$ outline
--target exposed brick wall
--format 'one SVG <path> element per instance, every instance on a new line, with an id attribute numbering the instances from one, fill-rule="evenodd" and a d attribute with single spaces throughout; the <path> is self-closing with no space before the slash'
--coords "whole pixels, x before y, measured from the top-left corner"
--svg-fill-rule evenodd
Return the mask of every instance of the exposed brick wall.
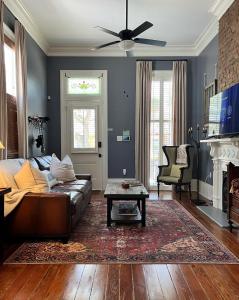
<path id="1" fill-rule="evenodd" d="M 235 0 L 235 1 L 232 5 L 222 17 L 219 22 L 219 55 L 218 72 L 219 86 L 219 90 L 223 90 L 233 85 L 234 84 L 239 82 L 239 0 Z"/>

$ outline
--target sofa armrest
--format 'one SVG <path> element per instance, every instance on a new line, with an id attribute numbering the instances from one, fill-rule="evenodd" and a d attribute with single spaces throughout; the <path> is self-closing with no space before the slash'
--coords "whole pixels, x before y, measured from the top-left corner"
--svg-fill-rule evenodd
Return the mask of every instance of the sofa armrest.
<path id="1" fill-rule="evenodd" d="M 92 174 L 75 174 L 76 179 L 81 180 L 87 180 L 91 181 L 92 176 L 90 175 Z"/>
<path id="2" fill-rule="evenodd" d="M 65 238 L 69 237 L 71 229 L 71 209 L 70 196 L 63 193 L 27 193 L 19 204 L 9 216 L 7 222 L 9 231 L 12 236 L 33 237 L 33 238 L 42 237 L 54 237 Z"/>

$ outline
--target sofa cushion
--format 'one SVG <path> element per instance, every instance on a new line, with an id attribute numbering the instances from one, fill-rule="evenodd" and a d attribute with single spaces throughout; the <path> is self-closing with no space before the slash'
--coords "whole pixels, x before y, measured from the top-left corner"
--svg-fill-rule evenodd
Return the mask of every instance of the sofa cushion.
<path id="1" fill-rule="evenodd" d="M 68 185 L 64 184 L 64 185 L 59 184 L 55 186 L 52 189 L 53 192 L 62 192 L 66 191 L 67 192 L 74 191 L 82 193 L 86 190 L 86 186 L 84 185 Z"/>

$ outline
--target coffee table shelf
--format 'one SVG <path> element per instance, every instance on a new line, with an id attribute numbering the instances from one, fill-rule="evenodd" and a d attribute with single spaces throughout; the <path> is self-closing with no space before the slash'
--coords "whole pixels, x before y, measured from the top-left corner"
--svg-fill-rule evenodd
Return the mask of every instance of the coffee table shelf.
<path id="1" fill-rule="evenodd" d="M 143 185 L 139 186 L 131 187 L 128 189 L 123 189 L 120 183 L 108 183 L 103 197 L 107 198 L 107 226 L 110 227 L 112 222 L 121 223 L 141 223 L 144 227 L 146 224 L 146 200 L 149 196 L 148 192 Z M 115 201 L 136 201 L 138 208 L 138 214 L 133 216 L 119 215 L 118 212 L 118 205 L 116 205 Z"/>

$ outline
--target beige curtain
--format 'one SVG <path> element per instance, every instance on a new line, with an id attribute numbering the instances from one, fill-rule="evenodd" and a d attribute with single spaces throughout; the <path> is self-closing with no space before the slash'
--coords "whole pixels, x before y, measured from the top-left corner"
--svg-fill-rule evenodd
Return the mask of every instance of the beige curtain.
<path id="1" fill-rule="evenodd" d="M 16 66 L 17 88 L 17 110 L 18 132 L 18 146 L 19 156 L 24 158 L 28 158 L 28 137 L 27 106 L 28 108 L 27 101 L 27 66 L 26 43 L 26 33 L 24 28 L 18 20 L 16 20 L 15 25 L 15 33 L 16 41 L 15 39 L 16 53 Z"/>
<path id="2" fill-rule="evenodd" d="M 135 136 L 135 163 L 136 179 L 140 180 L 147 188 L 149 186 L 150 150 L 150 111 L 151 95 L 152 73 L 152 62 L 142 61 L 144 62 L 137 62 L 136 69 L 136 103 Z"/>
<path id="3" fill-rule="evenodd" d="M 187 105 L 187 61 L 174 61 L 173 64 L 173 101 L 173 141 L 175 145 L 185 144 L 186 140 L 187 127 L 187 109 L 186 111 Z"/>
<path id="4" fill-rule="evenodd" d="M 0 140 L 5 147 L 5 150 L 0 150 L 0 159 L 5 159 L 7 156 L 7 106 L 6 87 L 5 66 L 4 57 L 4 38 L 3 21 L 3 17 L 4 5 L 2 0 L 0 0 Z"/>

